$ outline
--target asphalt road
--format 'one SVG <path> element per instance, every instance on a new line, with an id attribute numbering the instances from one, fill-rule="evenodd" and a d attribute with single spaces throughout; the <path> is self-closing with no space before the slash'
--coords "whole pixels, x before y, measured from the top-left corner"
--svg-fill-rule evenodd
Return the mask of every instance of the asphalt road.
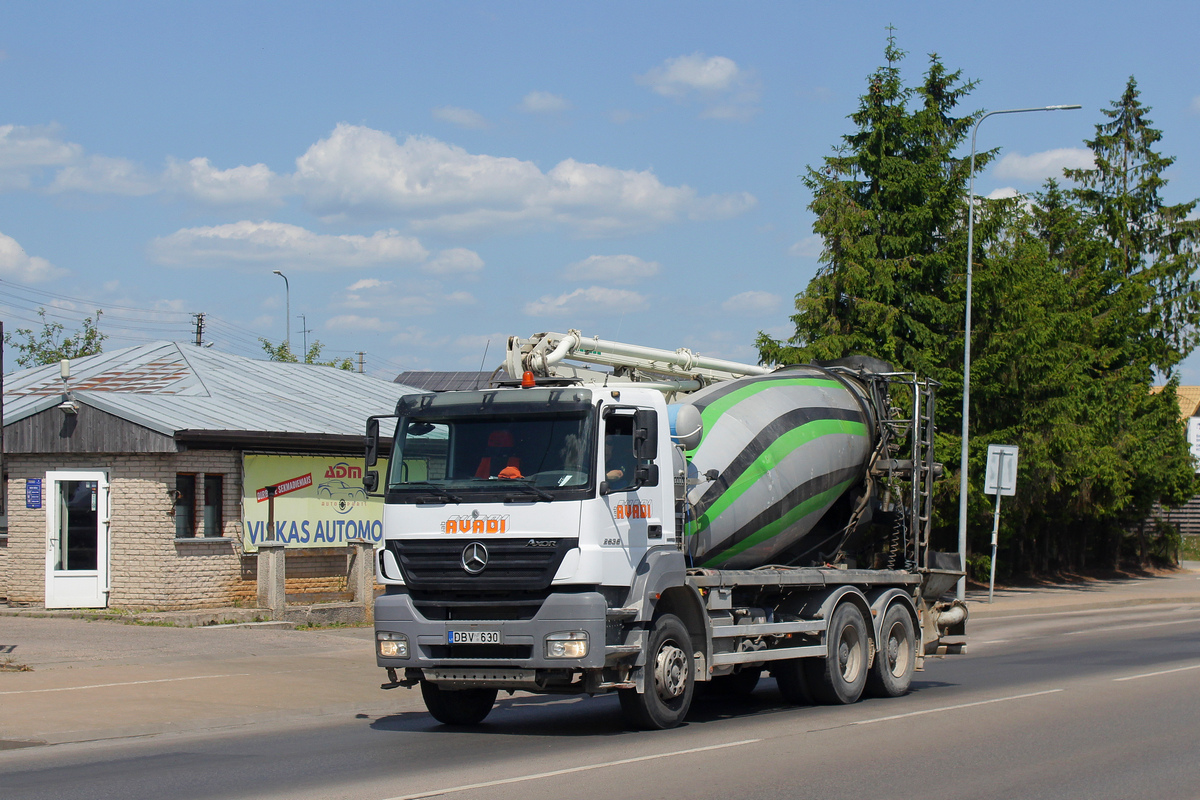
<path id="1" fill-rule="evenodd" d="M 483 726 L 471 731 L 442 727 L 420 710 L 380 715 L 336 715 L 206 731 L 33 747 L 0 752 L 0 797 L 10 800 L 33 798 L 346 798 L 382 800 L 436 795 L 454 800 L 520 798 L 694 797 L 699 798 L 1065 798 L 1199 798 L 1200 785 L 1200 605 L 1180 604 L 1034 617 L 995 617 L 972 622 L 970 654 L 927 663 L 908 697 L 837 707 L 784 706 L 772 681 L 764 680 L 749 703 L 711 697 L 698 701 L 687 725 L 669 732 L 635 733 L 624 731 L 615 698 L 516 697 L 502 700 Z"/>

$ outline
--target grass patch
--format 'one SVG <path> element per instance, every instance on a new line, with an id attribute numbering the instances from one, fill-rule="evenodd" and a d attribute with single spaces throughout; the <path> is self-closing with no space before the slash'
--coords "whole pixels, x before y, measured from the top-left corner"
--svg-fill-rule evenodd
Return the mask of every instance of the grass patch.
<path id="1" fill-rule="evenodd" d="M 1191 535 L 1181 537 L 1182 541 L 1179 552 L 1179 556 L 1181 560 L 1200 561 L 1200 536 Z"/>
<path id="2" fill-rule="evenodd" d="M 296 625 L 294 630 L 317 630 L 343 628 L 352 628 L 369 627 L 374 623 L 360 622 L 347 622 L 335 621 L 324 623 L 305 623 Z"/>
<path id="3" fill-rule="evenodd" d="M 12 657 L 4 657 L 0 659 L 0 672 L 23 672 L 34 671 L 27 665 L 16 662 Z"/>

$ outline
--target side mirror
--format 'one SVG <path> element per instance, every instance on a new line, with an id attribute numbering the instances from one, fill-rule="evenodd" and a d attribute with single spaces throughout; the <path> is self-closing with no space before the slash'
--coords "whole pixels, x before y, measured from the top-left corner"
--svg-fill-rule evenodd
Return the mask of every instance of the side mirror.
<path id="1" fill-rule="evenodd" d="M 379 437 L 379 421 L 377 417 L 370 417 L 367 421 L 366 429 L 365 448 L 365 467 L 370 467 L 375 465 L 378 461 Z"/>
<path id="2" fill-rule="evenodd" d="M 374 470 L 369 470 L 364 473 L 362 481 L 365 488 L 368 494 L 373 494 L 378 490 L 379 476 L 378 471 Z"/>
<path id="3" fill-rule="evenodd" d="M 636 471 L 636 482 L 637 486 L 657 486 L 659 481 L 658 465 L 653 463 L 643 466 L 639 466 Z"/>
<path id="4" fill-rule="evenodd" d="M 638 409 L 635 413 L 634 449 L 637 459 L 652 460 L 657 459 L 657 441 L 658 435 L 657 414 L 654 410 Z"/>

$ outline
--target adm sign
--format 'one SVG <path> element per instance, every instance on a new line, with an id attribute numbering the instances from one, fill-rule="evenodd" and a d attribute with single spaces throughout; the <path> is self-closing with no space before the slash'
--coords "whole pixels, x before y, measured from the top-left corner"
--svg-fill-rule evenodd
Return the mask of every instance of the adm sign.
<path id="1" fill-rule="evenodd" d="M 368 497 L 362 485 L 362 464 L 342 458 L 297 456 L 245 455 L 244 459 L 243 542 L 246 551 L 255 552 L 260 542 L 267 540 L 268 500 L 267 486 L 277 486 L 274 502 L 274 538 L 291 548 L 338 547 L 353 539 L 382 540 L 382 499 Z M 386 474 L 386 462 L 379 468 Z"/>

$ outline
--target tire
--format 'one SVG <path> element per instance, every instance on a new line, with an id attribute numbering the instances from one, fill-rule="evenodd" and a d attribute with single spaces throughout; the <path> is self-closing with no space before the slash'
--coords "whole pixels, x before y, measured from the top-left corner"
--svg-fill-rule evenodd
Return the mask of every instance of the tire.
<path id="1" fill-rule="evenodd" d="M 714 693 L 732 697 L 750 697 L 759 683 L 762 671 L 762 667 L 749 667 L 728 675 L 712 678 L 711 685 Z"/>
<path id="2" fill-rule="evenodd" d="M 681 723 L 689 710 L 694 691 L 694 665 L 690 635 L 680 619 L 673 614 L 665 614 L 655 620 L 649 639 L 645 672 L 645 692 L 639 693 L 634 689 L 617 690 L 622 710 L 629 724 L 635 728 L 647 730 L 671 729 Z"/>
<path id="3" fill-rule="evenodd" d="M 443 690 L 433 683 L 422 679 L 420 685 L 422 696 L 428 711 L 438 721 L 446 725 L 471 726 L 478 724 L 491 712 L 498 690 L 481 688 L 458 690 Z"/>
<path id="4" fill-rule="evenodd" d="M 792 705 L 812 705 L 813 701 L 811 693 L 808 687 L 804 662 L 816 659 L 790 659 L 777 662 L 772 666 L 772 672 L 784 701 Z"/>
<path id="5" fill-rule="evenodd" d="M 866 693 L 874 697 L 900 697 L 908 692 L 914 675 L 916 651 L 914 626 L 910 614 L 901 604 L 897 603 L 890 606 L 884 616 L 875 661 L 867 680 Z"/>
<path id="6" fill-rule="evenodd" d="M 870 649 L 867 626 L 862 613 L 853 602 L 842 602 L 834 611 L 826 634 L 827 646 L 827 658 L 804 659 L 805 676 L 814 699 L 819 703 L 829 705 L 852 704 L 861 697 L 867 680 Z"/>

